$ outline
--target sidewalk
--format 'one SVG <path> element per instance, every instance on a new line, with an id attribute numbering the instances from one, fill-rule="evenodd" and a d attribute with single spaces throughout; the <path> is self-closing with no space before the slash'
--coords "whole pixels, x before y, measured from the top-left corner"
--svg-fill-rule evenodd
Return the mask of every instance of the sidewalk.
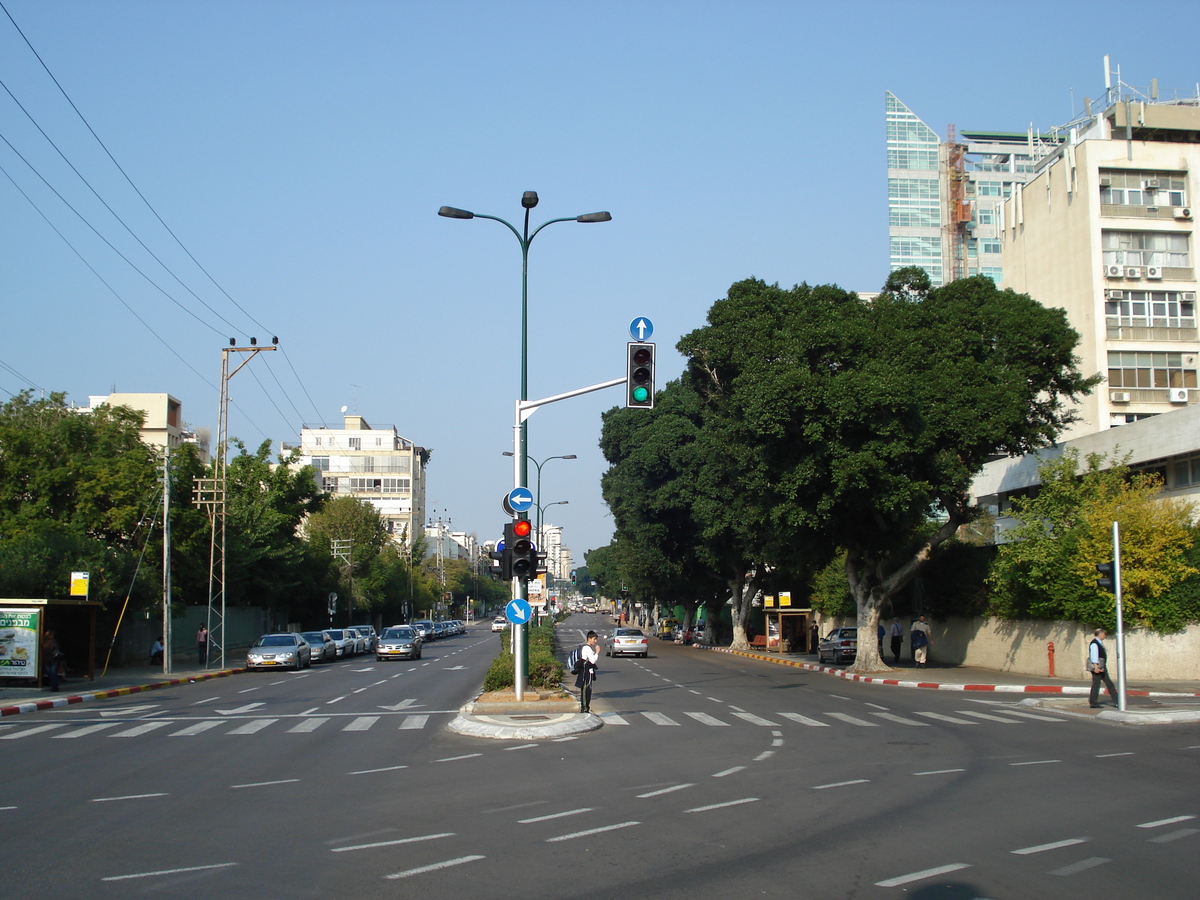
<path id="1" fill-rule="evenodd" d="M 189 666 L 178 667 L 169 675 L 164 675 L 160 666 L 139 666 L 111 669 L 103 676 L 98 676 L 94 681 L 85 677 L 74 677 L 61 682 L 59 692 L 53 693 L 47 688 L 40 689 L 35 686 L 0 686 L 0 717 L 106 699 L 237 674 L 246 671 L 242 668 L 206 669 L 197 668 L 194 662 Z"/>
<path id="2" fill-rule="evenodd" d="M 900 665 L 889 664 L 893 674 L 861 675 L 847 671 L 845 667 L 816 663 L 814 654 L 782 654 L 693 645 L 697 649 L 730 654 L 803 669 L 866 684 L 885 686 L 950 691 L 1019 694 L 1027 696 L 1026 704 L 1123 724 L 1170 724 L 1200 722 L 1200 684 L 1193 682 L 1130 683 L 1126 685 L 1126 711 L 1116 710 L 1116 701 L 1101 693 L 1101 709 L 1090 709 L 1088 702 L 1091 679 L 1043 678 L 966 666 L 940 666 L 935 663 L 918 670 L 911 661 L 901 661 Z"/>

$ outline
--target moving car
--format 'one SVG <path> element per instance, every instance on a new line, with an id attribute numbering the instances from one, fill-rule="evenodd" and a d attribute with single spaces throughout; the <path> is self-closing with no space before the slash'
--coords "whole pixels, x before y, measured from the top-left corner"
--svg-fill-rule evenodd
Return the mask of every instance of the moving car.
<path id="1" fill-rule="evenodd" d="M 506 618 L 502 616 L 498 616 L 492 621 L 491 632 L 502 632 L 507 630 L 509 624 Z"/>
<path id="2" fill-rule="evenodd" d="M 854 627 L 844 627 L 835 629 L 826 637 L 818 642 L 818 663 L 824 662 L 826 657 L 836 664 L 853 660 L 856 656 L 858 629 Z"/>
<path id="3" fill-rule="evenodd" d="M 302 637 L 309 643 L 311 652 L 310 660 L 316 662 L 326 662 L 335 660 L 338 656 L 336 644 L 327 631 L 313 631 L 301 633 Z"/>
<path id="4" fill-rule="evenodd" d="M 606 654 L 611 657 L 616 657 L 622 655 L 635 655 L 644 658 L 648 657 L 648 640 L 641 629 L 624 627 L 615 628 L 609 649 Z"/>
<path id="5" fill-rule="evenodd" d="M 290 667 L 298 670 L 311 665 L 311 647 L 301 634 L 293 633 L 265 634 L 255 642 L 247 652 L 247 669 L 268 668 L 281 668 Z"/>
<path id="6" fill-rule="evenodd" d="M 400 658 L 407 659 L 417 659 L 421 658 L 422 642 L 420 634 L 415 628 L 409 626 L 393 626 L 385 629 L 379 638 L 375 653 L 378 661 Z"/>

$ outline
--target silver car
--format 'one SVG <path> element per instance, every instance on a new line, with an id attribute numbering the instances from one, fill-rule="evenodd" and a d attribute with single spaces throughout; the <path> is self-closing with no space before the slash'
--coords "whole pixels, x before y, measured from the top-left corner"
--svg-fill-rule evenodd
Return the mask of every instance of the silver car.
<path id="1" fill-rule="evenodd" d="M 259 668 L 292 668 L 297 670 L 311 666 L 311 647 L 302 635 L 294 633 L 278 633 L 263 635 L 252 645 L 247 654 L 247 668 L 252 670 Z"/>
<path id="2" fill-rule="evenodd" d="M 310 660 L 314 662 L 327 662 L 335 660 L 338 656 L 336 643 L 326 630 L 300 633 L 309 644 L 311 649 Z"/>
<path id="3" fill-rule="evenodd" d="M 336 656 L 339 658 L 352 656 L 355 652 L 356 639 L 346 629 L 330 629 L 326 631 L 334 641 L 336 649 Z"/>
<path id="4" fill-rule="evenodd" d="M 422 644 L 421 634 L 414 628 L 409 626 L 387 627 L 379 639 L 375 652 L 378 661 L 397 658 L 412 659 L 417 659 L 421 658 Z"/>

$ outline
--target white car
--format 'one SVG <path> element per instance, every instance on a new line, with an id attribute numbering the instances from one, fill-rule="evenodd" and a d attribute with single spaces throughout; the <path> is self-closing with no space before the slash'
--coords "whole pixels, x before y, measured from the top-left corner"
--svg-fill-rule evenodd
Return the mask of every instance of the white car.
<path id="1" fill-rule="evenodd" d="M 491 632 L 502 632 L 508 629 L 509 623 L 505 617 L 496 617 L 493 621 L 491 628 Z"/>

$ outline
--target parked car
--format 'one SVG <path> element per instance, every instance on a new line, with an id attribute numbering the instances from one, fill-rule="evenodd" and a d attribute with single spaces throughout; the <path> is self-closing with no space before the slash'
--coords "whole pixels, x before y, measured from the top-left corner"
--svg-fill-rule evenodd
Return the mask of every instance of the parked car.
<path id="1" fill-rule="evenodd" d="M 416 628 L 421 632 L 423 641 L 428 642 L 436 638 L 434 622 L 427 619 L 425 620 L 418 620 L 411 623 L 412 627 Z"/>
<path id="2" fill-rule="evenodd" d="M 856 656 L 858 628 L 853 627 L 836 628 L 826 637 L 818 642 L 818 663 L 824 662 L 826 657 L 836 664 L 853 660 Z"/>
<path id="3" fill-rule="evenodd" d="M 509 624 L 506 618 L 502 616 L 494 617 L 491 627 L 491 632 L 502 632 L 508 629 Z"/>
<path id="4" fill-rule="evenodd" d="M 355 640 L 345 629 L 330 629 L 326 631 L 335 642 L 337 658 L 344 658 L 354 655 Z"/>
<path id="5" fill-rule="evenodd" d="M 436 621 L 433 623 L 434 631 L 434 635 L 435 639 L 442 639 L 450 636 L 451 632 L 448 623 L 444 621 Z"/>
<path id="6" fill-rule="evenodd" d="M 370 626 L 359 625 L 352 628 L 358 638 L 358 652 L 364 654 L 373 652 L 375 648 L 375 640 L 374 629 Z"/>
<path id="7" fill-rule="evenodd" d="M 309 643 L 311 652 L 310 660 L 314 662 L 326 662 L 335 660 L 338 656 L 336 644 L 328 632 L 324 631 L 303 632 L 301 636 Z"/>
<path id="8" fill-rule="evenodd" d="M 293 633 L 264 634 L 247 651 L 247 669 L 268 668 L 283 668 L 290 667 L 298 670 L 311 665 L 311 647 L 301 634 Z"/>
<path id="9" fill-rule="evenodd" d="M 610 646 L 606 654 L 611 657 L 615 657 L 623 655 L 635 655 L 644 658 L 648 657 L 648 639 L 640 628 L 617 627 L 614 631 Z"/>
<path id="10" fill-rule="evenodd" d="M 421 658 L 422 642 L 420 632 L 411 626 L 393 626 L 385 629 L 380 637 L 375 651 L 377 660 L 381 661 L 398 658 L 409 659 L 417 659 Z"/>

